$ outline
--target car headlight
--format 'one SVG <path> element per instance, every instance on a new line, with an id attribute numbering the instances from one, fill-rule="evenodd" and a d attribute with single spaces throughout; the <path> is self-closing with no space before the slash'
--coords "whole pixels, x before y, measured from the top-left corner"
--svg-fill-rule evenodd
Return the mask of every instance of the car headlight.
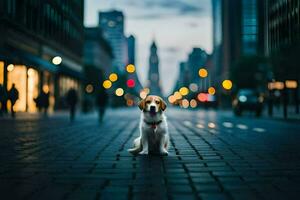
<path id="1" fill-rule="evenodd" d="M 238 96 L 240 97 L 238 98 L 240 102 L 246 102 L 247 101 L 247 97 L 243 95 L 240 95 L 242 96 Z"/>

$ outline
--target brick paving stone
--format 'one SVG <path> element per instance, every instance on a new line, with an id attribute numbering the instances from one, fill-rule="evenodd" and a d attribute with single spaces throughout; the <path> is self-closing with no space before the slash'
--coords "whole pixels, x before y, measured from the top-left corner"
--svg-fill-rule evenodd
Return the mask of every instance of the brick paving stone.
<path id="1" fill-rule="evenodd" d="M 133 139 L 139 135 L 138 130 L 139 114 L 138 109 L 117 109 L 108 111 L 104 124 L 99 125 L 96 116 L 79 116 L 74 123 L 69 123 L 68 118 L 54 115 L 47 118 L 34 118 L 0 119 L 0 162 L 0 192 L 4 199 L 112 199 L 137 199 L 174 200 L 195 199 L 199 200 L 214 199 L 298 199 L 300 194 L 300 133 L 300 128 L 298 124 L 251 118 L 236 118 L 225 114 L 220 111 L 188 111 L 173 109 L 167 110 L 171 140 L 169 156 L 132 156 L 126 150 L 132 146 Z M 265 133 L 259 133 L 252 131 L 254 127 L 265 128 Z M 249 130 L 240 130 L 236 124 L 246 124 Z M 223 126 L 223 122 L 231 122 L 234 126 L 230 129 Z M 210 122 L 215 124 L 215 128 L 207 127 Z M 202 123 L 204 128 L 198 128 L 196 123 Z"/>

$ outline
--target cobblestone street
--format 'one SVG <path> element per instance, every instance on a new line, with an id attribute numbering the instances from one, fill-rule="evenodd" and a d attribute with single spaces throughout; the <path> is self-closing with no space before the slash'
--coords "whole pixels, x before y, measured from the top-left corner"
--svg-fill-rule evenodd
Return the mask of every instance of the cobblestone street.
<path id="1" fill-rule="evenodd" d="M 300 124 L 277 120 L 259 119 L 249 116 L 237 118 L 228 113 L 220 111 L 191 111 L 171 109 L 167 109 L 167 114 L 171 139 L 170 156 L 133 156 L 126 151 L 132 146 L 133 139 L 138 136 L 139 113 L 137 108 L 131 109 L 110 110 L 107 115 L 102 126 L 98 124 L 96 115 L 80 116 L 71 124 L 67 116 L 51 116 L 47 118 L 34 118 L 0 119 L 0 161 L 0 183 L 1 199 L 118 199 L 169 199 L 173 200 L 196 199 L 296 199 L 300 194 Z"/>

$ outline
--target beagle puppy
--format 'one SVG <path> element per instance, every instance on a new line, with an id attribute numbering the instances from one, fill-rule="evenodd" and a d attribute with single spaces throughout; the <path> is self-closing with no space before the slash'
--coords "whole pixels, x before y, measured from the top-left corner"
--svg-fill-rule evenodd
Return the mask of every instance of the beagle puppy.
<path id="1" fill-rule="evenodd" d="M 140 136 L 134 140 L 134 148 L 127 150 L 134 155 L 139 154 L 153 154 L 168 155 L 169 140 L 169 136 L 167 122 L 164 112 L 166 108 L 166 104 L 160 96 L 149 95 L 144 99 L 139 102 L 139 107 L 141 111 L 140 126 L 139 125 L 140 131 Z"/>

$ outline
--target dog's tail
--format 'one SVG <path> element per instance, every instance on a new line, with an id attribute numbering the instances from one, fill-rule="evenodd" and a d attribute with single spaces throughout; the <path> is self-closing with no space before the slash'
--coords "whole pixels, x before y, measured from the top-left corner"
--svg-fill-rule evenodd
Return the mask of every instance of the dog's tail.
<path id="1" fill-rule="evenodd" d="M 138 139 L 137 137 L 134 141 L 134 147 L 130 149 L 128 149 L 128 152 L 132 153 L 133 155 L 137 155 L 138 153 L 142 151 L 142 147 L 141 143 L 140 139 L 141 140 L 140 136 Z"/>

